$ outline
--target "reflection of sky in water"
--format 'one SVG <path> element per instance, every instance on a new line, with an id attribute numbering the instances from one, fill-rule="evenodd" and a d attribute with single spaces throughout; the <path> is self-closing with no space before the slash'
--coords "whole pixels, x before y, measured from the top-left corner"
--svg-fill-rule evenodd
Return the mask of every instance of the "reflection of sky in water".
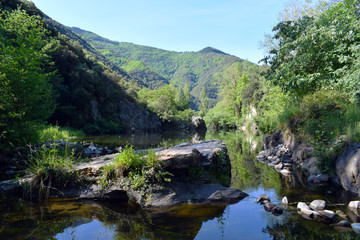
<path id="1" fill-rule="evenodd" d="M 94 220 L 90 222 L 80 225 L 76 227 L 70 227 L 65 229 L 64 232 L 60 233 L 55 236 L 55 239 L 60 240 L 67 240 L 71 239 L 82 240 L 107 240 L 114 239 L 113 236 L 114 234 L 113 230 L 115 229 L 111 229 L 104 227 L 102 223 L 98 221 Z"/>

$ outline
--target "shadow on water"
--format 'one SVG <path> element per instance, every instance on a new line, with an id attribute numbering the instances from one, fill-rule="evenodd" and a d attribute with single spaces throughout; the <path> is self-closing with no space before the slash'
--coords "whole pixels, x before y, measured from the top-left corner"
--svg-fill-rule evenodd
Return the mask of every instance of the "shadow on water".
<path id="1" fill-rule="evenodd" d="M 285 177 L 281 176 L 272 169 L 256 160 L 256 156 L 261 147 L 261 137 L 247 136 L 240 132 L 228 132 L 210 133 L 204 135 L 191 136 L 179 133 L 172 133 L 137 136 L 107 136 L 88 138 L 79 140 L 101 144 L 110 145 L 114 147 L 132 144 L 138 149 L 143 148 L 168 147 L 183 142 L 195 142 L 212 139 L 224 141 L 227 145 L 232 167 L 232 177 L 231 186 L 246 191 L 250 195 L 239 203 L 223 207 L 205 205 L 197 206 L 184 206 L 154 211 L 144 211 L 133 205 L 120 205 L 113 202 L 105 203 L 64 200 L 31 203 L 2 196 L 0 200 L 0 239 L 153 239 L 307 239 L 360 239 L 354 232 L 342 232 L 350 229 L 336 229 L 328 224 L 302 218 L 294 209 L 290 208 L 278 217 L 264 210 L 263 206 L 255 203 L 257 197 L 262 193 L 266 193 L 274 203 L 279 204 L 283 196 L 287 196 L 290 202 L 310 202 L 315 199 L 323 199 L 330 203 L 346 203 L 353 199 L 340 190 L 327 187 L 308 187 L 301 174 Z M 340 209 L 347 213 L 345 205 L 334 204 L 330 210 L 336 210 Z M 359 222 L 360 218 L 353 214 L 349 213 L 352 222 Z"/>

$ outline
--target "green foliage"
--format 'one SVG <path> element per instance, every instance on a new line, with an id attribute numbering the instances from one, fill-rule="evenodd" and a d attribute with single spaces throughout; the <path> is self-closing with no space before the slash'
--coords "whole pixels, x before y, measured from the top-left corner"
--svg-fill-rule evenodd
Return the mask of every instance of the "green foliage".
<path id="1" fill-rule="evenodd" d="M 51 48 L 56 47 L 57 42 L 49 37 L 50 34 L 39 17 L 35 16 L 30 16 L 23 10 L 18 9 L 10 12 L 5 11 L 0 14 L 0 102 L 0 142 L 1 148 L 8 148 L 11 144 L 16 146 L 36 140 L 36 132 L 34 125 L 45 120 L 50 117 L 55 107 L 52 95 L 52 89 L 50 81 L 54 74 L 50 69 L 51 62 L 48 54 Z"/>
<path id="2" fill-rule="evenodd" d="M 142 155 L 135 152 L 132 146 L 126 146 L 116 157 L 113 164 L 104 166 L 101 171 L 102 171 L 102 175 L 99 181 L 102 187 L 106 187 L 112 184 L 114 180 L 122 178 L 128 179 L 132 188 L 137 189 L 141 188 L 146 184 L 166 182 L 170 182 L 173 175 L 165 170 L 163 169 L 156 153 L 154 150 L 149 150 L 147 155 Z"/>
<path id="3" fill-rule="evenodd" d="M 39 133 L 39 142 L 48 142 L 51 140 L 59 140 L 61 139 L 68 140 L 74 137 L 81 137 L 85 135 L 82 131 L 78 130 L 70 129 L 72 128 L 63 127 L 48 125 L 44 125 L 43 127 L 42 125 L 38 131 Z"/>
<path id="4" fill-rule="evenodd" d="M 199 107 L 200 111 L 200 115 L 203 116 L 208 112 L 209 108 L 209 100 L 208 95 L 205 89 L 206 88 L 203 88 L 200 95 L 200 105 Z"/>
<path id="5" fill-rule="evenodd" d="M 345 3 L 339 2 L 321 13 L 317 18 L 313 18 L 305 16 L 297 20 L 281 22 L 274 28 L 275 34 L 273 38 L 279 42 L 279 48 L 270 50 L 271 55 L 264 60 L 271 64 L 270 70 L 267 76 L 273 83 L 280 86 L 285 90 L 300 96 L 316 91 L 322 88 L 332 89 L 334 88 L 352 92 L 359 88 L 358 73 L 358 66 L 359 56 L 358 45 L 360 34 L 358 8 Z"/>
<path id="6" fill-rule="evenodd" d="M 180 119 L 182 120 L 189 121 L 191 116 L 194 115 L 194 111 L 190 110 L 189 107 L 190 107 L 188 99 L 189 98 L 188 91 L 186 96 L 186 86 L 184 89 L 185 93 L 179 88 L 172 85 L 165 85 L 160 88 L 156 90 L 152 90 L 145 88 L 141 89 L 138 94 L 139 101 L 145 103 L 151 111 L 156 113 L 162 121 L 168 121 L 166 122 L 176 121 Z"/>
<path id="7" fill-rule="evenodd" d="M 31 151 L 32 153 L 30 156 L 30 164 L 28 168 L 27 167 L 27 172 L 33 176 L 30 183 L 30 196 L 32 196 L 32 192 L 37 189 L 39 198 L 43 197 L 48 198 L 51 191 L 55 190 L 56 192 L 61 194 L 60 190 L 81 183 L 81 180 L 77 173 L 72 169 L 73 161 L 75 157 L 74 151 L 70 151 L 70 147 L 66 147 L 64 150 L 56 149 L 56 147 L 51 149 L 47 149 L 45 148 Z"/>

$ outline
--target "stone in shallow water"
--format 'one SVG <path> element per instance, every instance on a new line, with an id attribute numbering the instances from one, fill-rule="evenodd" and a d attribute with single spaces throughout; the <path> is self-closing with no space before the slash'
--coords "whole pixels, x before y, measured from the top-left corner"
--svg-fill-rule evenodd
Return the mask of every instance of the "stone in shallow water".
<path id="1" fill-rule="evenodd" d="M 324 200 L 315 200 L 310 203 L 310 208 L 316 211 L 324 210 L 325 209 L 326 203 Z"/>
<path id="2" fill-rule="evenodd" d="M 360 206 L 360 201 L 351 201 L 350 203 L 349 201 L 348 207 L 354 209 L 358 209 Z"/>

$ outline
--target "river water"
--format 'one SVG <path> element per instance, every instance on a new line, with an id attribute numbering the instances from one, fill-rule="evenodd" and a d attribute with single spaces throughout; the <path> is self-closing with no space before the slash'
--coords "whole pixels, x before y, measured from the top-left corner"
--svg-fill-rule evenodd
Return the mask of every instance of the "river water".
<path id="1" fill-rule="evenodd" d="M 295 205 L 291 205 L 281 216 L 275 216 L 264 210 L 263 206 L 256 203 L 256 198 L 263 193 L 267 194 L 274 203 L 280 204 L 283 196 L 287 196 L 291 204 L 299 201 L 310 202 L 315 199 L 323 199 L 327 201 L 329 210 L 341 210 L 349 214 L 351 222 L 360 222 L 360 218 L 346 209 L 346 204 L 354 198 L 341 190 L 325 186 L 319 187 L 308 186 L 301 175 L 294 175 L 286 178 L 281 176 L 272 169 L 256 160 L 256 155 L 261 148 L 261 139 L 247 137 L 239 132 L 228 132 L 212 133 L 208 132 L 205 136 L 192 136 L 173 133 L 137 136 L 107 136 L 87 138 L 87 141 L 114 147 L 132 143 L 138 149 L 172 146 L 177 143 L 211 139 L 224 141 L 227 145 L 232 167 L 232 181 L 231 186 L 246 192 L 250 196 L 237 203 L 224 207 L 220 207 L 204 205 L 196 206 L 184 206 L 158 211 L 143 211 L 134 205 L 122 205 L 115 202 L 102 203 L 55 199 L 45 202 L 29 202 L 19 199 L 12 199 L 6 196 L 0 196 L 0 239 L 82 239 L 86 240 L 99 239 L 257 239 L 360 239 L 356 234 L 348 229 L 337 228 L 328 223 L 305 219 L 296 212 Z"/>

